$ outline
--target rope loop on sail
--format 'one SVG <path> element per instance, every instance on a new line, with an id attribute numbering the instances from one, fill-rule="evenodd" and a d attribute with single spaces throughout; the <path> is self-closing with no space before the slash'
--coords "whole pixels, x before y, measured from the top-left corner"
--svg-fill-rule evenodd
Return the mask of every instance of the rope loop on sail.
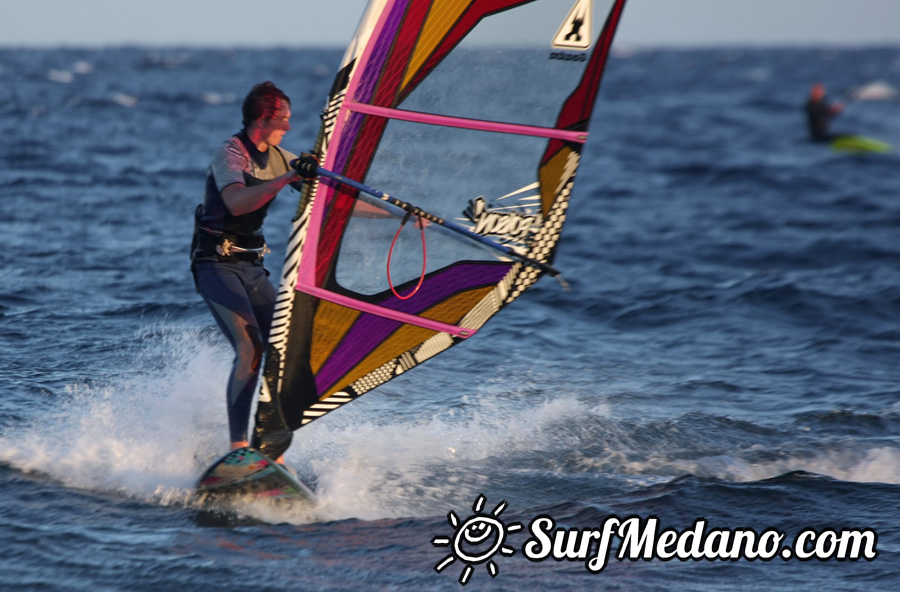
<path id="1" fill-rule="evenodd" d="M 412 215 L 409 211 L 402 221 L 394 237 L 389 250 L 387 261 L 387 279 L 391 290 L 396 297 L 402 300 L 407 300 L 416 294 L 422 285 L 426 274 L 427 262 L 427 251 L 424 227 L 425 227 L 424 221 L 417 216 L 416 223 L 420 230 L 422 246 L 422 267 L 420 277 L 417 284 L 412 291 L 405 295 L 399 294 L 395 288 L 391 278 L 391 263 L 393 251 L 397 241 L 404 226 Z"/>

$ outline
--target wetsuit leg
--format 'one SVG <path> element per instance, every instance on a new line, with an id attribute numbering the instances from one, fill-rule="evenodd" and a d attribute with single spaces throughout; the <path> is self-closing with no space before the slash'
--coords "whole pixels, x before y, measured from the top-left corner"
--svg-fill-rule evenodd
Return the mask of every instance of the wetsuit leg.
<path id="1" fill-rule="evenodd" d="M 230 437 L 232 442 L 247 440 L 249 416 L 259 376 L 262 359 L 271 324 L 277 292 L 269 280 L 262 266 L 243 262 L 226 263 L 206 262 L 197 264 L 197 278 L 200 292 L 210 309 L 219 327 L 228 339 L 235 351 L 235 358 L 227 389 L 227 401 Z"/>

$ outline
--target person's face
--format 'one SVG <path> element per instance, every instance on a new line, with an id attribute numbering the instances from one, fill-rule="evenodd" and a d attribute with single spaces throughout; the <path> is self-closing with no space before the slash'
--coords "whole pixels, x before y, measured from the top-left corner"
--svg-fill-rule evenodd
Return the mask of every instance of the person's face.
<path id="1" fill-rule="evenodd" d="M 290 107 L 286 102 L 282 102 L 279 107 L 271 118 L 260 118 L 260 128 L 267 144 L 271 146 L 276 146 L 280 144 L 286 132 L 291 129 L 290 122 L 291 112 Z"/>
<path id="2" fill-rule="evenodd" d="M 824 85 L 820 84 L 815 84 L 811 90 L 811 97 L 815 100 L 822 100 L 826 94 Z"/>

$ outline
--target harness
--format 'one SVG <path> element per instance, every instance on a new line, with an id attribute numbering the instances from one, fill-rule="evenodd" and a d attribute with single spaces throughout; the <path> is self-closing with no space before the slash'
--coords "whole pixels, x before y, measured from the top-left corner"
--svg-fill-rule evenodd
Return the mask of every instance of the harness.
<path id="1" fill-rule="evenodd" d="M 266 254 L 271 252 L 264 239 L 260 247 L 241 246 L 241 243 L 246 241 L 237 236 L 204 226 L 199 221 L 202 213 L 203 205 L 199 204 L 195 211 L 195 221 L 190 253 L 191 264 L 190 268 L 194 279 L 195 286 L 199 293 L 199 288 L 197 280 L 196 264 L 202 262 L 251 262 L 262 265 Z"/>

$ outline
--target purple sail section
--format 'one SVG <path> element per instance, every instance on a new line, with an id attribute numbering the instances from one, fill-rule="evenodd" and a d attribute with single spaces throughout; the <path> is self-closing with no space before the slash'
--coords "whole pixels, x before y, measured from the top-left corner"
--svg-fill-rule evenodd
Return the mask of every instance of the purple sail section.
<path id="1" fill-rule="evenodd" d="M 422 285 L 414 297 L 404 300 L 393 295 L 379 302 L 379 306 L 411 314 L 417 314 L 437 304 L 455 293 L 477 287 L 494 284 L 502 280 L 511 267 L 512 263 L 479 263 L 466 262 L 456 264 L 445 268 L 425 278 Z"/>
<path id="2" fill-rule="evenodd" d="M 405 14 L 408 1 L 399 1 L 394 4 L 392 11 L 385 24 L 376 46 L 374 46 L 363 73 L 359 74 L 360 83 L 351 99 L 361 103 L 368 103 L 373 95 L 379 79 L 378 75 L 382 70 L 389 55 L 398 30 Z M 352 113 L 344 126 L 343 137 L 332 167 L 334 171 L 345 172 L 345 166 L 360 130 L 365 115 Z"/>
<path id="3" fill-rule="evenodd" d="M 365 66 L 365 71 L 360 74 L 360 81 L 354 94 L 351 99 L 361 103 L 369 103 L 379 82 L 380 76 L 394 43 L 407 10 L 408 0 L 404 1 L 400 0 L 395 3 L 377 41 Z"/>
<path id="4" fill-rule="evenodd" d="M 508 272 L 512 264 L 502 263 L 465 263 L 452 266 L 426 278 L 416 295 L 408 300 L 402 300 L 392 296 L 380 302 L 380 306 L 411 314 L 418 314 L 436 305 L 457 293 L 479 287 L 494 285 L 501 281 Z M 317 392 L 325 392 L 339 379 L 360 362 L 404 323 L 377 316 L 363 313 L 316 375 Z"/>
<path id="5" fill-rule="evenodd" d="M 354 325 L 353 331 L 362 337 L 350 347 L 340 347 L 334 352 L 316 375 L 315 379 L 317 392 L 324 393 L 351 369 L 364 359 L 368 354 L 382 343 L 385 338 L 402 326 L 400 322 L 373 315 L 363 313 Z M 346 339 L 341 343 L 347 343 Z"/>

